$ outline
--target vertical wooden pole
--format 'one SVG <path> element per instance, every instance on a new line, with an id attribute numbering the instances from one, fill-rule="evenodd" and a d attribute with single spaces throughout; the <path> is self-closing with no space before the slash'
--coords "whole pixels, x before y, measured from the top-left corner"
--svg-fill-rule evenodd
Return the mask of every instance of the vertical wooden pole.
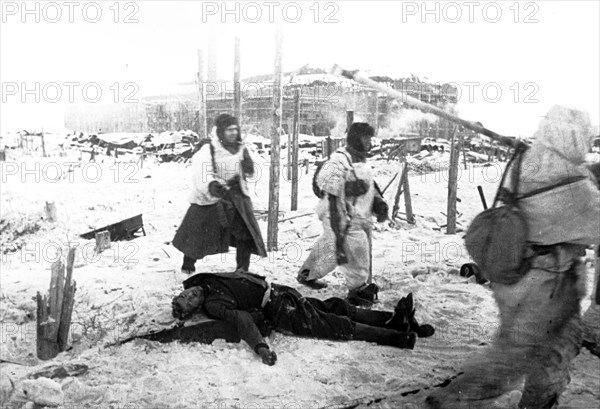
<path id="1" fill-rule="evenodd" d="M 456 208 L 457 186 L 458 160 L 459 155 L 458 144 L 455 139 L 455 135 L 457 127 L 455 127 L 452 133 L 450 157 L 448 188 L 447 218 L 446 234 L 456 234 Z"/>
<path id="2" fill-rule="evenodd" d="M 68 339 L 71 321 L 74 302 L 74 296 L 76 289 L 76 282 L 72 278 L 76 247 L 69 247 L 66 270 L 66 280 L 65 278 L 63 297 L 61 309 L 60 322 L 58 329 L 57 339 L 59 350 L 64 351 L 67 349 Z"/>
<path id="3" fill-rule="evenodd" d="M 43 156 L 44 157 L 48 156 L 46 155 L 45 144 L 44 133 L 42 130 L 41 135 L 41 140 Z"/>
<path id="4" fill-rule="evenodd" d="M 36 328 L 37 332 L 36 343 L 37 357 L 42 360 L 46 360 L 54 358 L 59 352 L 58 344 L 56 338 L 52 336 L 53 330 L 53 323 L 50 322 L 48 312 L 48 300 L 46 296 L 42 296 L 38 291 L 36 296 L 37 306 L 37 324 Z"/>
<path id="5" fill-rule="evenodd" d="M 234 57 L 234 88 L 233 109 L 234 115 L 238 120 L 241 126 L 242 121 L 241 114 L 242 116 L 241 107 L 241 93 L 240 70 L 240 38 L 235 36 Z"/>
<path id="6" fill-rule="evenodd" d="M 199 117 L 198 134 L 201 139 L 205 138 L 207 134 L 206 111 L 206 96 L 204 82 L 204 64 L 203 51 L 199 49 L 197 50 L 198 58 L 198 67 L 197 78 L 199 90 L 199 96 L 198 100 L 199 110 Z"/>
<path id="7" fill-rule="evenodd" d="M 408 163 L 405 159 L 404 164 L 404 171 L 403 173 L 404 179 L 403 183 L 404 197 L 406 211 L 407 221 L 410 225 L 415 223 L 412 206 L 409 183 L 408 173 L 409 171 L 408 167 Z"/>
<path id="8" fill-rule="evenodd" d="M 292 176 L 291 175 L 292 171 L 291 164 L 292 160 L 291 156 L 292 154 L 291 150 L 292 136 L 290 132 L 291 132 L 291 127 L 288 126 L 287 139 L 287 147 L 286 151 L 287 161 L 287 181 L 291 181 Z"/>
<path id="9" fill-rule="evenodd" d="M 280 133 L 282 110 L 282 62 L 283 52 L 282 48 L 283 36 L 281 24 L 276 26 L 276 43 L 274 73 L 273 106 L 273 110 L 271 132 L 271 152 L 270 175 L 269 203 L 268 218 L 267 243 L 267 251 L 273 251 L 277 250 L 278 223 L 279 215 L 279 196 L 280 174 Z"/>
<path id="10" fill-rule="evenodd" d="M 299 151 L 299 122 L 300 100 L 300 89 L 296 89 L 294 93 L 294 107 L 292 133 L 292 177 L 291 206 L 291 210 L 294 211 L 298 209 L 298 169 L 299 163 L 298 159 Z"/>

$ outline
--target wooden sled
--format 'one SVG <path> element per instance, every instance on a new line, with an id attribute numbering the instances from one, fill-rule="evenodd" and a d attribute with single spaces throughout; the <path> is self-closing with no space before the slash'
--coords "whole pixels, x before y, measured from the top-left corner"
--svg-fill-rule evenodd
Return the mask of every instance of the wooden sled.
<path id="1" fill-rule="evenodd" d="M 146 235 L 143 224 L 142 214 L 137 215 L 103 227 L 91 231 L 80 235 L 81 238 L 88 239 L 94 239 L 97 232 L 106 231 L 110 232 L 110 240 L 113 241 L 130 240 L 136 238 L 136 234 L 140 229 L 145 237 Z"/>

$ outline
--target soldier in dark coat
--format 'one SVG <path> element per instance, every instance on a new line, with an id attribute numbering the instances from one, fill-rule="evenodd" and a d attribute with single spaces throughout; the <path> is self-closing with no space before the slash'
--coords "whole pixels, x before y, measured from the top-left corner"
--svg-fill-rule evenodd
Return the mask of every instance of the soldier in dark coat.
<path id="1" fill-rule="evenodd" d="M 193 189 L 189 199 L 191 204 L 173 240 L 173 245 L 185 255 L 181 271 L 187 274 L 195 272 L 195 261 L 206 256 L 228 252 L 230 246 L 236 247 L 236 269 L 249 270 L 251 253 L 266 257 L 266 253 L 260 229 L 254 216 L 252 203 L 248 194 L 247 178 L 254 174 L 254 163 L 250 155 L 248 147 L 242 144 L 239 125 L 236 118 L 227 114 L 221 114 L 215 122 L 218 139 L 204 145 L 192 156 Z"/>
<path id="2" fill-rule="evenodd" d="M 244 272 L 233 273 L 197 274 L 184 281 L 184 291 L 174 299 L 172 304 L 174 317 L 183 319 L 202 309 L 208 317 L 226 321 L 236 328 L 240 336 L 262 359 L 265 364 L 274 365 L 277 358 L 275 352 L 271 351 L 262 334 L 260 328 L 265 326 L 286 334 L 342 341 L 359 340 L 374 342 L 379 344 L 411 349 L 414 348 L 417 336 L 423 337 L 430 336 L 435 332 L 431 325 L 419 325 L 415 318 L 412 294 L 400 300 L 394 312 L 374 311 L 353 306 L 346 300 L 338 298 L 330 298 L 324 301 L 313 298 L 306 298 L 293 288 L 275 284 L 270 284 L 261 276 Z"/>

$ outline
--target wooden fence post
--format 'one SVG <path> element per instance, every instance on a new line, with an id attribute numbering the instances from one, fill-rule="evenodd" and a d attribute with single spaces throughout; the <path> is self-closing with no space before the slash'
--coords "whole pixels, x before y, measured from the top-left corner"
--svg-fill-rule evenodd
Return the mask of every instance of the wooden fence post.
<path id="1" fill-rule="evenodd" d="M 447 214 L 446 234 L 456 234 L 456 209 L 457 187 L 458 162 L 459 156 L 459 146 L 460 142 L 455 140 L 456 127 L 455 127 L 452 134 L 449 170 L 448 191 Z"/>
<path id="2" fill-rule="evenodd" d="M 298 209 L 298 175 L 299 157 L 298 159 L 299 151 L 299 122 L 300 100 L 300 89 L 296 89 L 294 93 L 294 110 L 292 132 L 292 180 L 291 203 L 291 210 L 294 211 Z"/>
<path id="3" fill-rule="evenodd" d="M 283 52 L 282 48 L 283 38 L 282 28 L 279 24 L 276 28 L 276 43 L 275 58 L 274 77 L 272 126 L 271 127 L 271 150 L 270 173 L 269 205 L 268 214 L 267 239 L 267 251 L 273 251 L 277 250 L 279 208 L 280 166 L 280 133 L 282 113 L 282 58 Z"/>
<path id="4" fill-rule="evenodd" d="M 67 345 L 76 288 L 76 282 L 72 280 L 72 276 L 75 254 L 75 248 L 71 247 L 67 257 L 66 275 L 65 279 L 65 266 L 62 260 L 58 260 L 52 264 L 51 269 L 52 272 L 49 293 L 48 297 L 37 292 L 36 298 L 37 304 L 37 343 L 36 347 L 38 359 L 45 360 L 54 358 L 58 353 L 66 350 Z"/>

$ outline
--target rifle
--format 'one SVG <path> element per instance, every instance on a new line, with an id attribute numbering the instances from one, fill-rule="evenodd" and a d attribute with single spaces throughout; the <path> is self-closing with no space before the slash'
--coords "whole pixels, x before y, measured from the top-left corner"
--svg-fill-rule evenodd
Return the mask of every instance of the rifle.
<path id="1" fill-rule="evenodd" d="M 105 347 L 119 346 L 138 339 L 141 339 L 163 343 L 169 343 L 177 340 L 183 343 L 200 342 L 198 343 L 210 344 L 216 339 L 224 339 L 228 342 L 240 342 L 241 339 L 235 327 L 225 321 L 213 320 L 207 319 L 193 325 L 185 326 L 182 323 L 174 327 L 139 335 L 134 335 L 121 340 L 105 345 Z"/>

